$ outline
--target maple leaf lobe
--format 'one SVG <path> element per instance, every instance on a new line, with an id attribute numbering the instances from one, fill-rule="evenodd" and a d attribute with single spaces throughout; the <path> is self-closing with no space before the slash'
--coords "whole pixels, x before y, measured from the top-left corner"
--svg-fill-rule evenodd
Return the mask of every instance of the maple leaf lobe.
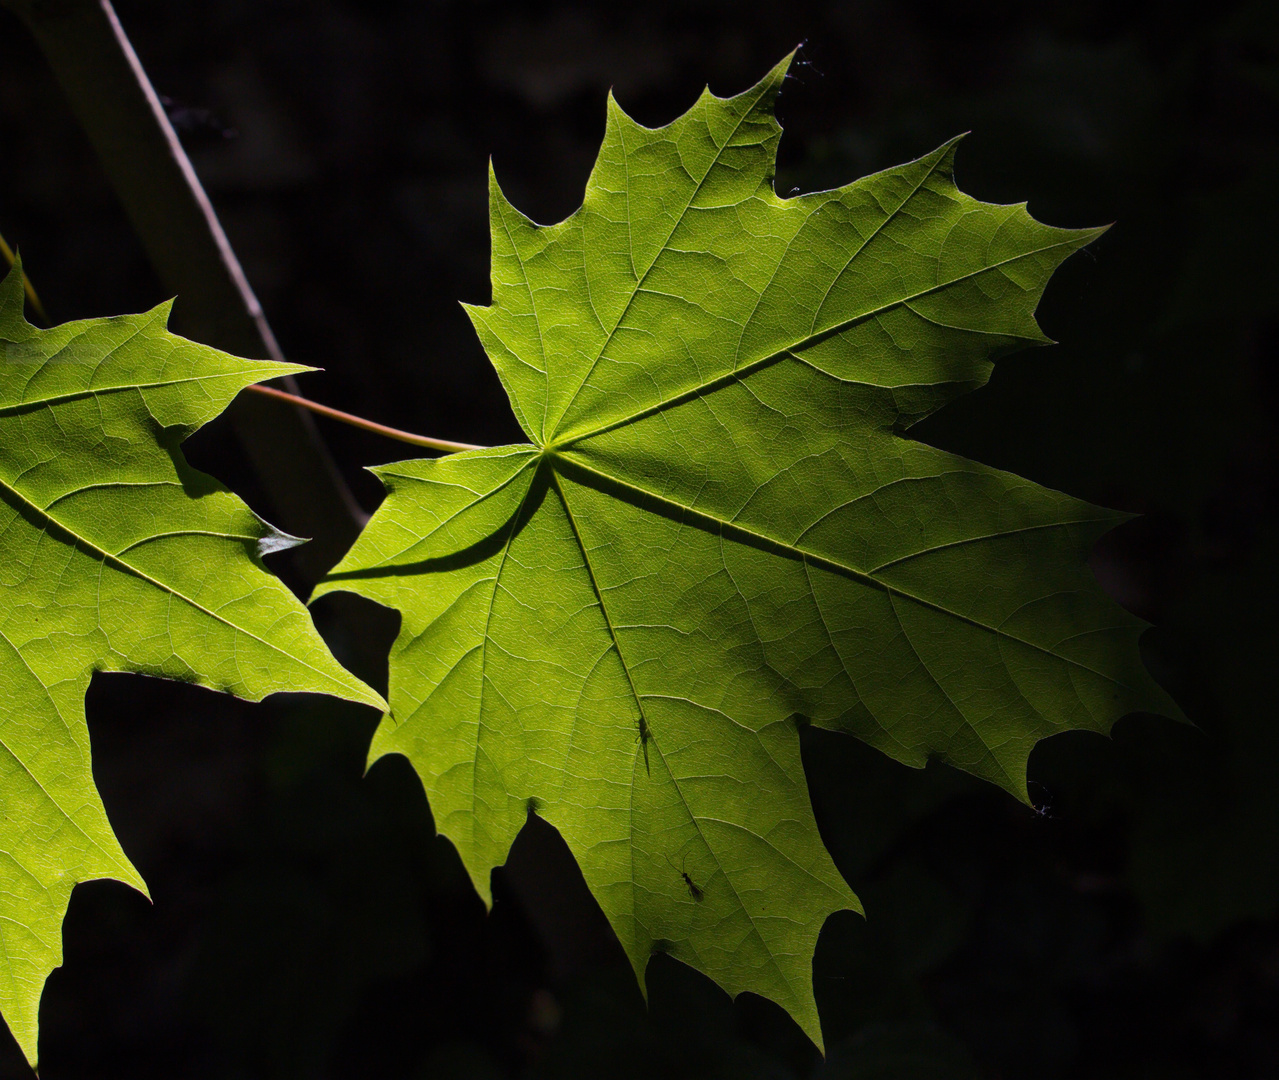
<path id="1" fill-rule="evenodd" d="M 178 448 L 181 439 L 220 413 L 243 387 L 300 367 L 234 358 L 167 332 L 168 303 L 140 315 L 82 321 L 42 330 L 26 322 L 20 264 L 0 284 L 0 710 L 0 1010 L 30 1062 L 36 1063 L 38 1007 L 44 979 L 61 961 L 61 924 L 75 883 L 108 876 L 147 891 L 112 831 L 93 780 L 83 699 L 94 671 L 134 671 L 203 685 L 255 700 L 283 690 L 324 692 L 383 708 L 382 699 L 339 666 L 318 636 L 304 607 L 260 563 L 260 552 L 294 542 L 261 520 L 219 483 L 189 467 Z"/>

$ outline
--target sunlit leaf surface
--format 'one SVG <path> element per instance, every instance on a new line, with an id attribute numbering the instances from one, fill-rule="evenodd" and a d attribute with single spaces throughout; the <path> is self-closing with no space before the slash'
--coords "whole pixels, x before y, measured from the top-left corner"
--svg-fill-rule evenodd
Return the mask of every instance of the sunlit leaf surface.
<path id="1" fill-rule="evenodd" d="M 540 227 L 516 211 L 491 180 L 493 304 L 468 310 L 530 444 L 378 468 L 388 497 L 349 555 L 319 591 L 353 590 L 403 613 L 390 668 L 390 707 L 370 754 L 405 753 L 423 780 L 439 829 L 453 841 L 482 895 L 531 810 L 562 833 L 642 980 L 649 956 L 663 950 L 706 973 L 732 994 L 750 990 L 782 1004 L 820 1046 L 811 972 L 813 949 L 826 916 L 860 904 L 834 866 L 816 829 L 800 757 L 797 721 L 846 732 L 915 767 L 935 757 L 1024 795 L 1027 757 L 1036 740 L 1071 727 L 1103 731 L 1132 709 L 1173 710 L 1138 660 L 1139 622 L 1105 598 L 1083 563 L 1092 544 L 1120 516 L 909 439 L 906 427 L 989 378 L 992 357 L 1044 340 L 1033 313 L 1052 270 L 1100 231 L 1047 228 L 1018 207 L 977 203 L 952 182 L 953 142 L 919 160 L 834 190 L 782 200 L 771 186 L 779 128 L 772 113 L 789 59 L 748 92 L 727 100 L 705 93 L 687 114 L 660 130 L 640 127 L 610 98 L 606 134 L 580 210 L 559 225 Z"/>
<path id="2" fill-rule="evenodd" d="M 219 414 L 245 386 L 301 368 L 232 357 L 167 332 L 168 304 L 142 315 L 84 321 L 40 331 L 24 319 L 21 269 L 15 268 L 0 286 L 0 1010 L 30 1061 L 36 1061 L 38 1005 L 45 978 L 62 960 L 62 920 L 76 882 L 111 877 L 146 891 L 108 824 L 92 775 L 83 699 L 94 671 L 132 671 L 195 683 L 256 700 L 276 691 L 316 691 L 383 707 L 380 697 L 336 664 L 300 602 L 263 565 L 260 555 L 297 543 L 267 525 L 221 485 L 187 465 L 178 447 L 186 436 Z"/>

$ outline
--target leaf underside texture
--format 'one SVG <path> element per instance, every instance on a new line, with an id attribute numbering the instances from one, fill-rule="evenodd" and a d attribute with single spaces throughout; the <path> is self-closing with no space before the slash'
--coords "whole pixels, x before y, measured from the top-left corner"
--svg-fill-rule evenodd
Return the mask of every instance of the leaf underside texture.
<path id="1" fill-rule="evenodd" d="M 1145 625 L 1107 600 L 1084 565 L 1092 543 L 1122 516 L 905 438 L 906 427 L 987 380 L 994 356 L 1045 340 L 1033 313 L 1052 270 L 1101 231 L 1047 228 L 1018 206 L 978 203 L 952 181 L 953 141 L 921 159 L 833 190 L 782 200 L 771 187 L 779 128 L 772 113 L 790 58 L 749 91 L 727 100 L 705 93 L 687 114 L 660 130 L 638 126 L 609 97 L 606 135 L 580 211 L 548 228 L 519 214 L 490 180 L 493 304 L 467 309 L 531 443 L 377 468 L 388 496 L 353 549 L 318 591 L 353 590 L 403 613 L 390 667 L 390 706 L 369 755 L 406 754 L 423 780 L 439 829 L 453 841 L 482 896 L 530 810 L 559 828 L 643 982 L 649 955 L 664 950 L 708 975 L 733 995 L 749 990 L 780 1003 L 821 1046 L 810 962 L 827 915 L 859 906 L 818 836 L 800 759 L 797 720 L 852 734 L 913 767 L 936 757 L 1025 797 L 1026 758 L 1038 739 L 1072 727 L 1104 732 L 1127 711 L 1174 709 L 1142 668 L 1136 642 Z"/>
<path id="2" fill-rule="evenodd" d="M 32 1065 L 36 1062 L 38 1005 L 45 978 L 61 961 L 61 923 L 76 882 L 111 877 L 146 890 L 113 834 L 92 777 L 83 699 L 94 671 L 128 671 L 187 681 L 255 700 L 279 690 L 321 692 L 382 707 L 381 698 L 336 664 L 304 608 L 262 564 L 261 554 L 298 543 L 268 526 L 215 480 L 190 468 L 179 450 L 182 439 L 220 413 L 242 388 L 299 367 L 238 359 L 167 332 L 168 304 L 145 314 L 76 322 L 40 331 L 23 318 L 23 277 L 16 267 L 0 286 L 0 1010 Z"/>

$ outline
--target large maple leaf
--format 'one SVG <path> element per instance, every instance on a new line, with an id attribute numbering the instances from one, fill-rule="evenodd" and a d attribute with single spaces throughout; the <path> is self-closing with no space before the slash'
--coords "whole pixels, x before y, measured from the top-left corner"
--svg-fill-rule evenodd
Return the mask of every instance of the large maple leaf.
<path id="1" fill-rule="evenodd" d="M 334 661 L 300 602 L 262 565 L 261 554 L 298 543 L 268 526 L 220 484 L 188 466 L 178 447 L 187 435 L 220 413 L 243 387 L 303 367 L 238 359 L 167 332 L 168 304 L 142 315 L 82 321 L 40 331 L 23 318 L 23 280 L 17 267 L 0 284 L 0 1010 L 31 1063 L 36 1061 L 38 1004 L 45 978 L 61 961 L 61 926 L 72 888 L 79 881 L 109 877 L 146 889 L 116 840 L 93 782 L 83 700 L 93 671 L 131 671 L 196 683 L 256 701 L 277 690 L 327 693 L 382 708 L 386 703 Z"/>
<path id="2" fill-rule="evenodd" d="M 859 906 L 819 839 L 800 761 L 797 720 L 853 734 L 910 766 L 936 757 L 1025 796 L 1026 759 L 1036 740 L 1070 727 L 1103 731 L 1129 710 L 1171 708 L 1138 659 L 1139 622 L 1105 598 L 1083 563 L 1093 541 L 1121 516 L 905 438 L 904 428 L 987 379 L 994 355 L 1045 340 L 1032 315 L 1051 271 L 1100 231 L 1047 228 L 1018 206 L 985 205 L 962 194 L 952 181 L 953 142 L 917 161 L 830 191 L 780 199 L 771 187 L 779 128 L 771 111 L 790 59 L 750 90 L 727 100 L 705 93 L 686 115 L 656 131 L 634 123 L 610 97 L 606 135 L 580 211 L 548 228 L 519 215 L 492 180 L 493 304 L 468 310 L 531 444 L 380 467 L 388 498 L 321 592 L 350 589 L 403 613 L 390 667 L 390 707 L 370 754 L 405 753 L 423 780 L 440 830 L 454 842 L 481 895 L 531 810 L 559 828 L 642 980 L 649 955 L 662 949 L 709 975 L 733 995 L 748 989 L 781 1003 L 820 1046 L 810 967 L 817 935 L 829 913 Z"/>

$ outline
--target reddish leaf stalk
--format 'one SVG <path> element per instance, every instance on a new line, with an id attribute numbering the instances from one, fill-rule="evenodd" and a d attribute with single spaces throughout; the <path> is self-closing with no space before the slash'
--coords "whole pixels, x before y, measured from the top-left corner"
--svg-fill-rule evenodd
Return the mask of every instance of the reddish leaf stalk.
<path id="1" fill-rule="evenodd" d="M 419 435 L 377 423 L 309 400 L 300 396 L 263 385 L 251 385 L 247 389 L 257 393 L 276 398 L 346 424 L 376 433 L 388 438 L 449 453 L 486 448 L 480 445 L 452 441 Z"/>

